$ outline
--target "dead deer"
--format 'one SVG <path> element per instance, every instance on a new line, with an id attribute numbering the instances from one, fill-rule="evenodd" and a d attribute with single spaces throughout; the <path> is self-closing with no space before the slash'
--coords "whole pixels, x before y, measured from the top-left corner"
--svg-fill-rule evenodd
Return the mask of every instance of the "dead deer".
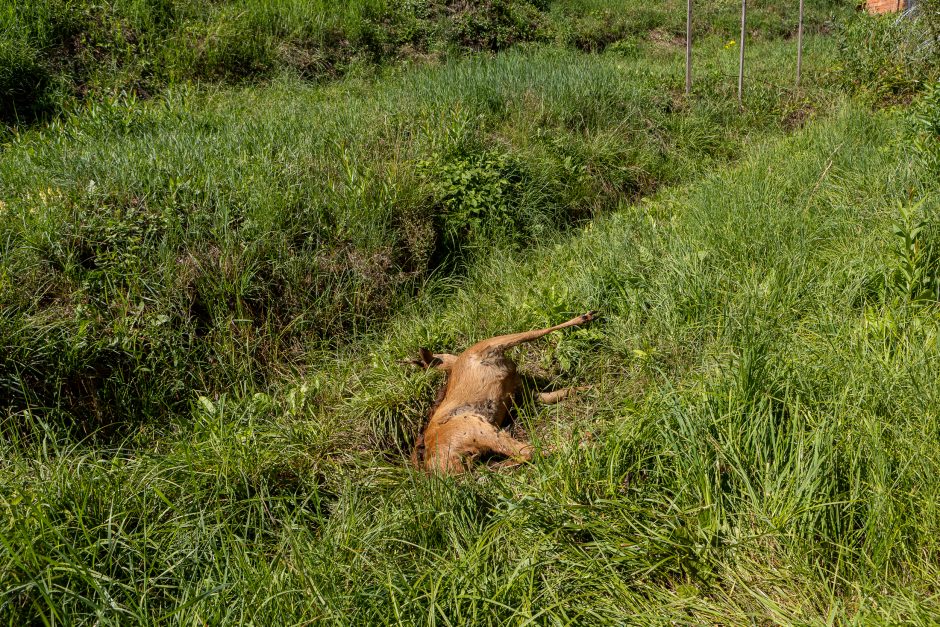
<path id="1" fill-rule="evenodd" d="M 515 363 L 504 354 L 507 350 L 520 344 L 538 339 L 555 331 L 587 323 L 595 319 L 597 313 L 592 311 L 555 326 L 537 330 L 495 337 L 476 343 L 459 355 L 431 353 L 428 349 L 421 349 L 419 359 L 408 362 L 426 368 L 436 368 L 447 373 L 447 382 L 439 401 L 432 409 L 430 419 L 418 441 L 411 460 L 419 467 L 432 472 L 457 474 L 464 472 L 470 462 L 481 456 L 494 454 L 509 458 L 507 466 L 531 460 L 532 446 L 516 439 L 501 428 L 520 380 Z M 540 393 L 538 397 L 541 402 L 549 404 L 559 402 L 580 388 L 566 388 L 561 390 Z"/>

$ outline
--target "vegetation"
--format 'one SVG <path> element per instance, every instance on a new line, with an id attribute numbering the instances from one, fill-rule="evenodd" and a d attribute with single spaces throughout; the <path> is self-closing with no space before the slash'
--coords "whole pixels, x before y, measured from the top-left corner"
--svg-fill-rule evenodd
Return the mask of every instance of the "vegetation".
<path id="1" fill-rule="evenodd" d="M 771 2 L 756 11 L 744 110 L 735 103 L 736 18 L 730 4 L 703 5 L 692 98 L 682 94 L 681 11 L 629 1 L 351 2 L 335 13 L 315 2 L 62 2 L 7 4 L 0 54 L 22 60 L 36 92 L 9 91 L 44 121 L 8 128 L 0 155 L 0 618 L 9 624 L 296 623 L 391 624 L 937 623 L 940 619 L 940 455 L 940 350 L 940 92 L 929 64 L 910 66 L 896 90 L 879 71 L 849 75 L 846 68 L 883 68 L 894 47 L 862 45 L 856 21 L 808 37 L 802 90 L 795 93 L 788 10 Z M 421 346 L 456 352 L 483 336 L 555 323 L 589 308 L 603 312 L 602 322 L 516 350 L 521 367 L 551 385 L 593 384 L 593 389 L 548 409 L 520 400 L 511 428 L 547 454 L 511 472 L 482 468 L 463 478 L 426 477 L 405 461 L 442 379 L 398 364 Z M 253 51 L 206 69 L 199 32 L 227 33 Z M 78 19 L 70 33 L 132 47 L 56 48 L 63 16 Z M 328 60 L 309 73 L 290 63 L 300 52 Z M 811 31 L 831 29 L 826 6 L 816 7 Z"/>
<path id="2" fill-rule="evenodd" d="M 776 41 L 763 45 L 753 67 L 769 79 L 751 88 L 747 113 L 739 114 L 732 88 L 736 52 L 712 40 L 699 71 L 701 98 L 690 102 L 681 97 L 680 50 L 651 45 L 651 54 L 613 52 L 602 57 L 548 50 L 467 60 L 376 82 L 349 81 L 317 90 L 290 80 L 261 88 L 198 92 L 183 88 L 145 104 L 133 99 L 93 103 L 69 118 L 13 139 L 0 158 L 6 208 L 1 224 L 0 342 L 9 347 L 0 357 L 0 383 L 17 411 L 30 407 L 64 413 L 86 433 L 131 416 L 162 416 L 189 404 L 193 389 L 213 394 L 265 385 L 302 365 L 312 344 L 335 345 L 371 328 L 405 303 L 432 276 L 451 276 L 493 248 L 523 245 L 667 185 L 689 179 L 738 154 L 742 145 L 760 134 L 788 129 L 830 97 L 820 88 L 795 101 L 786 96 L 791 48 Z M 819 40 L 814 57 L 824 63 L 828 48 Z"/>
<path id="3" fill-rule="evenodd" d="M 913 15 L 903 18 L 862 14 L 844 25 L 840 33 L 844 83 L 856 93 L 883 103 L 906 102 L 926 87 L 940 80 L 940 1 L 926 0 L 918 3 Z"/>
<path id="4" fill-rule="evenodd" d="M 646 37 L 652 31 L 663 40 L 684 35 L 680 2 L 672 0 L 651 7 L 631 0 L 583 0 L 560 2 L 535 0 L 237 0 L 233 2 L 208 2 L 199 0 L 46 0 L 41 2 L 0 0 L 0 123 L 12 125 L 46 117 L 89 97 L 116 96 L 123 92 L 146 98 L 183 81 L 243 82 L 288 74 L 315 81 L 351 74 L 361 76 L 386 63 L 438 62 L 466 51 L 499 51 L 522 43 L 552 43 L 596 52 L 616 42 Z M 755 8 L 751 21 L 758 36 L 779 37 L 796 29 L 791 17 L 775 4 Z M 701 33 L 735 33 L 734 12 L 724 0 L 704 2 L 699 23 Z M 832 0 L 814 4 L 808 13 L 809 29 L 819 29 L 839 5 Z"/>
<path id="5" fill-rule="evenodd" d="M 177 622 L 504 622 L 518 620 L 612 622 L 647 620 L 821 622 L 841 613 L 863 621 L 936 621 L 938 510 L 936 304 L 913 297 L 904 279 L 909 257 L 896 231 L 936 213 L 936 198 L 907 215 L 896 210 L 919 175 L 898 167 L 895 121 L 850 108 L 790 140 L 755 146 L 743 165 L 602 219 L 580 234 L 559 237 L 524 257 L 494 252 L 457 289 L 433 288 L 384 329 L 339 352 L 321 354 L 311 374 L 274 393 L 195 401 L 191 417 L 133 433 L 119 446 L 104 449 L 64 440 L 34 415 L 29 437 L 8 436 L 3 453 L 5 586 L 8 615 L 123 621 L 167 618 Z M 557 382 L 591 382 L 596 391 L 554 409 L 518 408 L 517 424 L 539 443 L 561 445 L 560 451 L 518 471 L 443 481 L 414 475 L 395 452 L 419 426 L 435 382 L 431 376 L 406 372 L 394 362 L 420 344 L 453 350 L 495 331 L 540 325 L 592 305 L 604 307 L 607 323 L 549 340 L 519 356 L 525 367 Z M 913 266 L 937 279 L 937 257 L 920 256 Z M 906 237 L 936 246 L 936 223 Z M 595 435 L 583 448 L 576 443 L 584 430 Z"/>

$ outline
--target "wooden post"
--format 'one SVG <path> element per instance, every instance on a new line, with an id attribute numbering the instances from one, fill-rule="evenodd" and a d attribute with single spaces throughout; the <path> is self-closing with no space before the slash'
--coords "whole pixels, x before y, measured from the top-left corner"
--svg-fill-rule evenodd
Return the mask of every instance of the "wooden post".
<path id="1" fill-rule="evenodd" d="M 692 0 L 687 0 L 687 19 L 686 42 L 686 74 L 685 91 L 687 96 L 691 94 L 691 83 L 692 85 L 691 69 L 692 55 L 691 57 L 692 45 Z"/>
<path id="2" fill-rule="evenodd" d="M 746 26 L 746 8 L 747 0 L 742 0 L 741 22 L 740 43 L 739 69 L 738 86 L 738 96 L 739 106 L 743 106 L 743 86 L 744 70 L 745 48 Z"/>
<path id="3" fill-rule="evenodd" d="M 803 24 L 804 8 L 804 0 L 800 0 L 799 5 L 798 35 L 797 40 L 797 44 L 798 48 L 797 53 L 796 82 L 796 89 L 799 90 L 801 77 L 802 55 Z"/>

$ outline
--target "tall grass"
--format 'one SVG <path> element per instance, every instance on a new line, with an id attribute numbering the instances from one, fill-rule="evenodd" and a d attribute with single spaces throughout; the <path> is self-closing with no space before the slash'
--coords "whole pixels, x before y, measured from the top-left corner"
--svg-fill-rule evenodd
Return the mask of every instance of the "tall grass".
<path id="1" fill-rule="evenodd" d="M 735 49 L 718 18 L 697 37 L 696 95 L 686 99 L 672 4 L 506 2 L 454 4 L 361 2 L 343 5 L 285 2 L 196 3 L 154 2 L 9 4 L 3 12 L 37 29 L 4 30 L 0 55 L 27 53 L 48 82 L 20 100 L 58 109 L 94 57 L 109 90 L 154 72 L 154 94 L 93 95 L 48 123 L 6 134 L 0 161 L 0 620 L 10 624 L 755 624 L 935 624 L 940 621 L 938 306 L 940 295 L 938 90 L 930 86 L 911 108 L 879 113 L 835 92 L 843 82 L 832 41 L 811 36 L 803 91 L 791 92 L 793 49 L 782 6 L 759 9 L 746 107 L 734 101 Z M 550 385 L 593 384 L 593 390 L 548 408 L 520 399 L 511 428 L 547 454 L 509 473 L 482 468 L 462 478 L 431 478 L 411 470 L 405 461 L 441 379 L 398 365 L 420 346 L 456 352 L 484 336 L 554 323 L 586 309 L 603 311 L 603 322 L 517 349 L 520 367 Z M 362 63 L 444 47 L 496 49 L 525 40 L 559 43 L 445 61 L 406 71 L 311 85 L 305 72 L 249 65 L 290 42 L 289 55 L 341 49 L 347 73 L 363 50 L 347 34 L 397 11 L 424 29 Z M 199 48 L 207 31 L 232 37 L 239 52 L 202 75 L 191 69 L 225 47 Z M 267 85 L 222 86 L 178 84 L 196 76 L 227 81 L 278 75 Z M 130 47 L 80 46 L 65 56 L 50 51 L 63 42 L 119 41 Z M 116 38 L 88 39 L 90 22 Z M 827 5 L 815 7 L 814 28 L 826 21 Z M 394 20 L 381 37 L 399 36 Z"/>
<path id="2" fill-rule="evenodd" d="M 390 64 L 436 63 L 468 51 L 497 51 L 532 42 L 559 44 L 597 51 L 619 42 L 628 47 L 656 28 L 668 39 L 684 9 L 671 1 L 651 7 L 633 0 L 587 3 L 550 2 L 543 0 L 475 0 L 457 3 L 443 0 L 361 0 L 338 2 L 322 0 L 238 0 L 234 2 L 205 2 L 197 0 L 47 0 L 43 2 L 0 1 L 0 123 L 13 128 L 48 118 L 85 101 L 131 92 L 143 99 L 159 93 L 169 85 L 195 81 L 236 83 L 255 82 L 286 74 L 317 82 L 343 75 L 366 75 Z M 796 28 L 789 8 L 774 3 L 754 8 L 754 35 L 777 39 Z M 699 22 L 702 32 L 731 36 L 735 12 L 729 4 L 708 1 Z M 818 28 L 845 7 L 829 0 L 810 10 L 808 23 Z"/>
<path id="3" fill-rule="evenodd" d="M 839 30 L 841 64 L 843 80 L 856 93 L 863 94 L 877 102 L 893 104 L 910 101 L 914 96 L 940 79 L 940 5 L 934 0 L 928 0 L 899 15 L 860 15 L 841 26 Z"/>
<path id="4" fill-rule="evenodd" d="M 796 101 L 787 92 L 789 45 L 766 43 L 754 68 L 770 80 L 754 87 L 747 111 L 739 114 L 731 96 L 734 53 L 713 39 L 703 55 L 700 98 L 682 98 L 676 52 L 653 46 L 649 57 L 613 53 L 596 57 L 549 50 L 462 61 L 373 83 L 353 81 L 317 89 L 289 80 L 265 88 L 197 92 L 184 88 L 145 104 L 133 99 L 93 102 L 71 117 L 13 139 L 0 158 L 4 210 L 0 217 L 1 319 L 0 384 L 16 409 L 69 416 L 91 431 L 107 423 L 164 415 L 186 405 L 193 389 L 212 393 L 263 386 L 304 364 L 306 350 L 322 342 L 333 346 L 376 325 L 406 302 L 430 277 L 459 272 L 493 247 L 522 247 L 661 186 L 687 180 L 736 155 L 753 136 L 790 129 L 828 98 L 821 87 Z M 823 68 L 827 44 L 817 41 L 818 60 Z"/>
<path id="5" fill-rule="evenodd" d="M 577 234 L 554 236 L 529 253 L 494 252 L 457 286 L 438 285 L 371 337 L 319 357 L 309 374 L 268 394 L 197 400 L 191 417 L 135 434 L 114 448 L 70 444 L 38 421 L 28 438 L 8 437 L 3 450 L 2 610 L 11 622 L 191 622 L 456 624 L 551 623 L 920 623 L 937 621 L 938 457 L 937 304 L 909 299 L 901 289 L 871 290 L 872 280 L 902 265 L 894 232 L 903 217 L 896 208 L 923 173 L 903 166 L 898 120 L 844 105 L 830 121 L 816 123 L 790 140 L 756 143 L 739 167 L 717 171 L 698 184 L 665 190 L 653 200 L 628 205 Z M 517 355 L 524 368 L 561 383 L 591 382 L 596 390 L 551 409 L 520 405 L 515 425 L 541 446 L 555 444 L 559 451 L 511 473 L 486 472 L 455 480 L 430 479 L 407 470 L 395 447 L 407 447 L 437 380 L 405 371 L 394 362 L 420 345 L 453 350 L 492 333 L 544 324 L 587 307 L 602 308 L 606 322 L 531 346 Z M 929 180 L 922 215 L 935 216 L 937 185 Z"/>

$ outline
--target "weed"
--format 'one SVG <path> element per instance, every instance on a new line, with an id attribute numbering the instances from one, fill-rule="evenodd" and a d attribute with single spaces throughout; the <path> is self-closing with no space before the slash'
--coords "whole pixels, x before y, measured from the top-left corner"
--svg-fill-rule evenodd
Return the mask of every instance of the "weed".
<path id="1" fill-rule="evenodd" d="M 915 158 L 926 172 L 940 176 L 940 80 L 926 87 L 922 96 L 912 105 L 910 113 L 910 122 L 912 138 L 912 145 Z"/>
<path id="2" fill-rule="evenodd" d="M 900 240 L 894 250 L 896 266 L 891 275 L 892 286 L 902 298 L 909 302 L 940 302 L 940 253 L 934 240 L 937 228 L 925 219 L 923 209 L 926 199 L 922 200 L 911 205 L 898 204 L 898 219 L 892 227 L 894 233 Z"/>
<path id="3" fill-rule="evenodd" d="M 442 205 L 443 232 L 451 246 L 458 246 L 462 242 L 467 242 L 471 246 L 486 238 L 504 241 L 519 230 L 514 223 L 515 209 L 514 204 L 519 197 L 518 187 L 522 184 L 518 165 L 512 163 L 508 155 L 492 152 L 485 152 L 480 154 L 458 157 L 448 160 L 438 157 L 418 163 L 418 169 L 430 181 L 436 201 Z"/>

